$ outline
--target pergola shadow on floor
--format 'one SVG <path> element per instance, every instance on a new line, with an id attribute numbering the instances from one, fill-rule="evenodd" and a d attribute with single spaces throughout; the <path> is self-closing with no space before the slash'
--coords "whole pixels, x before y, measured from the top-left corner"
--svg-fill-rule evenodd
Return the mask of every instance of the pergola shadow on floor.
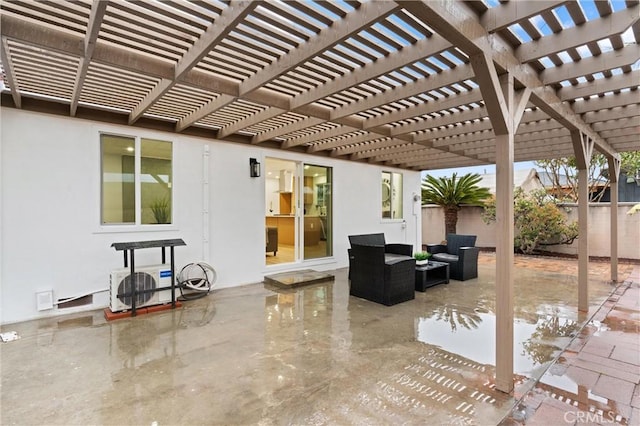
<path id="1" fill-rule="evenodd" d="M 589 277 L 590 313 L 577 311 L 577 260 L 516 257 L 514 327 L 515 392 L 511 396 L 495 389 L 495 254 L 481 253 L 478 279 L 441 285 L 416 293 L 415 300 L 388 307 L 350 296 L 346 268 L 335 271 L 335 282 L 275 292 L 261 284 L 216 290 L 208 297 L 184 304 L 181 309 L 106 323 L 100 311 L 15 324 L 3 328 L 17 331 L 21 339 L 0 345 L 2 360 L 2 424 L 178 424 L 497 424 L 508 414 L 521 396 L 528 392 L 617 286 L 608 282 L 609 264 L 593 262 Z M 634 265 L 620 265 L 622 275 L 628 274 Z"/>

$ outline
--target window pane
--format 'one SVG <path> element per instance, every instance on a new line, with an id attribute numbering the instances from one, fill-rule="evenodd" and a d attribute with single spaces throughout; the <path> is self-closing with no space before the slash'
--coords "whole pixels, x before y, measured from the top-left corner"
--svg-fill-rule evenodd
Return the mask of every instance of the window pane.
<path id="1" fill-rule="evenodd" d="M 382 172 L 381 192 L 382 210 L 382 218 L 391 218 L 391 173 L 387 172 Z"/>
<path id="2" fill-rule="evenodd" d="M 142 224 L 168 224 L 172 222 L 172 143 L 170 142 L 146 139 L 141 139 L 141 205 L 142 211 L 141 220 Z"/>
<path id="3" fill-rule="evenodd" d="M 102 207 L 101 220 L 103 224 L 112 224 L 135 223 L 135 183 L 134 179 L 135 167 L 135 158 L 134 154 L 135 139 L 108 135 L 101 135 L 101 159 L 102 181 Z"/>
<path id="4" fill-rule="evenodd" d="M 403 207 L 402 196 L 403 192 L 402 181 L 402 174 L 398 173 L 382 172 L 381 192 L 382 212 L 382 218 L 393 219 L 401 219 L 403 216 Z"/>
<path id="5" fill-rule="evenodd" d="M 392 201 L 391 206 L 391 217 L 394 219 L 403 219 L 403 204 L 402 200 L 403 190 L 403 185 L 402 174 L 398 173 L 392 173 L 392 177 L 391 198 Z"/>

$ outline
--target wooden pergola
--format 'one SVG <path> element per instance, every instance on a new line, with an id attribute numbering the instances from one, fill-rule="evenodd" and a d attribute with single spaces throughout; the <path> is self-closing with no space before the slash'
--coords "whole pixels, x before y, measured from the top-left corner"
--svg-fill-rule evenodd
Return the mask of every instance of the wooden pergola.
<path id="1" fill-rule="evenodd" d="M 415 170 L 424 170 L 490 164 L 497 165 L 497 223 L 501 230 L 497 240 L 497 388 L 508 393 L 513 389 L 513 162 L 575 156 L 579 164 L 580 200 L 587 200 L 587 170 L 594 149 L 608 157 L 612 185 L 611 244 L 612 280 L 617 280 L 617 181 L 620 165 L 619 152 L 640 149 L 640 70 L 640 6 L 637 1 L 454 1 L 450 0 L 344 1 L 148 1 L 61 1 L 1 1 L 2 106 L 161 129 L 223 140 Z M 579 310 L 588 310 L 587 277 L 588 267 L 587 202 L 579 206 Z"/>

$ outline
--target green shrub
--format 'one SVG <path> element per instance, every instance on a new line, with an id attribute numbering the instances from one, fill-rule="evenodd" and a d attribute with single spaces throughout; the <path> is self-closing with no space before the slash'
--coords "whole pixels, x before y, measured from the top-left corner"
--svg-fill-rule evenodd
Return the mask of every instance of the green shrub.
<path id="1" fill-rule="evenodd" d="M 565 216 L 557 205 L 549 199 L 544 191 L 533 191 L 528 194 L 518 188 L 514 194 L 514 223 L 515 227 L 514 244 L 514 249 L 519 252 L 530 254 L 544 246 L 563 244 L 571 244 L 578 236 L 578 222 L 567 223 Z M 496 220 L 495 198 L 485 206 L 482 216 L 485 224 Z"/>

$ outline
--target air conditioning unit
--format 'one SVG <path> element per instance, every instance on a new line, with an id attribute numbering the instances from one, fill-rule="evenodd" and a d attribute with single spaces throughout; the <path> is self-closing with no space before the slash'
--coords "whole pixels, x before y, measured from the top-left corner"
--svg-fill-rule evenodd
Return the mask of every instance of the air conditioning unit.
<path id="1" fill-rule="evenodd" d="M 139 292 L 136 296 L 136 308 L 146 307 L 171 302 L 171 289 L 145 292 L 139 293 L 146 290 L 153 290 L 159 288 L 171 286 L 171 265 L 161 264 L 162 265 L 145 266 L 135 269 L 134 278 L 130 273 L 130 268 L 117 269 L 112 271 L 110 277 L 110 308 L 112 312 L 123 311 L 131 309 L 132 305 L 131 289 L 134 287 Z"/>

